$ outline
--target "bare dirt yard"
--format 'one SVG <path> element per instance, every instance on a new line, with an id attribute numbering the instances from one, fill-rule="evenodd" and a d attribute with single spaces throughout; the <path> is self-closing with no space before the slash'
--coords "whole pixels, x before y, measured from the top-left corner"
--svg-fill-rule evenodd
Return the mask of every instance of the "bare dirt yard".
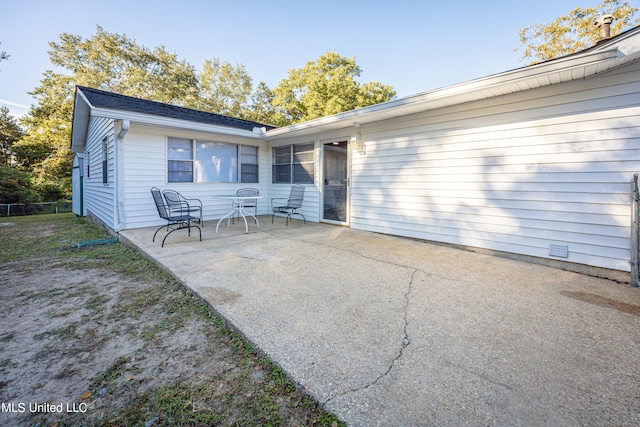
<path id="1" fill-rule="evenodd" d="M 296 388 L 277 366 L 256 352 L 249 342 L 227 325 L 201 300 L 145 258 L 120 244 L 94 244 L 109 237 L 96 227 L 69 214 L 3 219 L 0 223 L 0 426 L 150 426 L 267 425 L 276 426 L 343 425 L 335 416 L 322 410 L 313 399 Z"/>

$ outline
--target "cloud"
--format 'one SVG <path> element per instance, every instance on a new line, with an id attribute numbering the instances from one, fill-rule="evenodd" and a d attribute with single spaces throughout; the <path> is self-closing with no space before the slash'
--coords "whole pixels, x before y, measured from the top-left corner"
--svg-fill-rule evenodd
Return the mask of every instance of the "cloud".
<path id="1" fill-rule="evenodd" d="M 26 105 L 15 103 L 7 100 L 1 99 L 0 100 L 0 104 L 3 104 L 7 106 L 8 107 L 13 107 L 21 109 L 26 109 L 27 111 L 30 107 Z"/>
<path id="2" fill-rule="evenodd" d="M 27 114 L 30 108 L 30 106 L 25 105 L 17 103 L 2 99 L 0 99 L 0 105 L 4 105 L 10 110 L 10 114 L 17 118 L 19 118 Z"/>

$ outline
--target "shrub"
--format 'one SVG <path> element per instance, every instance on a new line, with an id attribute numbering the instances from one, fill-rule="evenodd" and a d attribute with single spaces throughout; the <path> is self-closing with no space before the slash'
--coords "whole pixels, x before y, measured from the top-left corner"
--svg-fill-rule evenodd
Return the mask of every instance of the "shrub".
<path id="1" fill-rule="evenodd" d="M 0 204 L 32 202 L 39 201 L 40 198 L 37 191 L 33 187 L 31 180 L 31 176 L 26 172 L 13 168 L 1 165 L 0 166 Z"/>

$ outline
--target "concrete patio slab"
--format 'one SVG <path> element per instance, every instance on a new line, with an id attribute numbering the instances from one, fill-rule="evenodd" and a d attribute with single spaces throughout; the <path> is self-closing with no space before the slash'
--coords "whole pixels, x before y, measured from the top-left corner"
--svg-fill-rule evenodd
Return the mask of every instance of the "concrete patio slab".
<path id="1" fill-rule="evenodd" d="M 287 228 L 282 218 L 259 217 L 260 229 L 251 224 L 246 235 L 242 221 L 228 228 L 224 222 L 216 235 L 214 222 L 208 222 L 202 231 L 202 242 L 182 230 L 170 235 L 164 248 L 152 240 L 154 229 L 123 230 L 122 240 L 140 249 L 209 302 L 225 318 L 327 408 L 351 426 L 489 425 L 514 426 L 549 425 L 640 425 L 640 291 L 624 284 L 543 266 L 411 240 L 321 224 L 292 221 Z"/>

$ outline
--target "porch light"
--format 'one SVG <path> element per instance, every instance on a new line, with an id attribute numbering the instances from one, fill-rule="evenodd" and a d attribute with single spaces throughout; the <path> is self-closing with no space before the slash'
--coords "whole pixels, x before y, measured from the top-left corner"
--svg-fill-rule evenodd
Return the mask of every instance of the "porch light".
<path id="1" fill-rule="evenodd" d="M 361 133 L 356 131 L 355 135 L 352 135 L 350 142 L 354 148 L 358 151 L 358 153 L 363 155 L 366 154 L 366 147 L 363 141 L 362 140 Z"/>

